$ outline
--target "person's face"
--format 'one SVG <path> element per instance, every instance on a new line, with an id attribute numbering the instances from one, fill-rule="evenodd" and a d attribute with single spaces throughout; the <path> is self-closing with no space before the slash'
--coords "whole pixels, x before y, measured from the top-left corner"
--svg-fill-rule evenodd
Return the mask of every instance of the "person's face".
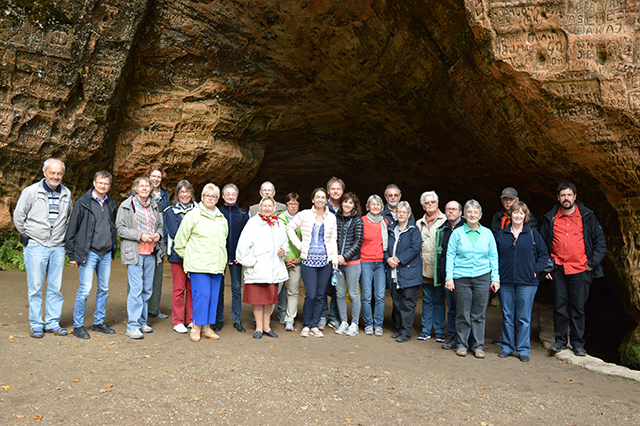
<path id="1" fill-rule="evenodd" d="M 369 204 L 369 210 L 372 215 L 378 215 L 380 214 L 382 210 L 382 206 L 381 203 L 376 200 L 372 200 Z"/>
<path id="2" fill-rule="evenodd" d="M 266 216 L 272 216 L 274 212 L 275 206 L 272 200 L 269 199 L 265 200 L 261 203 L 261 213 Z"/>
<path id="3" fill-rule="evenodd" d="M 138 195 L 142 200 L 146 200 L 149 196 L 151 192 L 151 187 L 147 181 L 145 180 L 141 180 L 138 184 L 136 191 Z"/>
<path id="4" fill-rule="evenodd" d="M 299 209 L 299 202 L 296 200 L 290 199 L 286 204 L 287 210 L 289 214 L 289 215 L 294 216 L 296 215 Z"/>
<path id="5" fill-rule="evenodd" d="M 468 224 L 473 225 L 477 224 L 481 218 L 482 216 L 479 209 L 472 207 L 468 207 L 465 213 L 465 217 Z"/>
<path id="6" fill-rule="evenodd" d="M 396 188 L 391 188 L 385 193 L 385 197 L 389 206 L 395 208 L 400 200 L 401 196 L 400 191 Z"/>
<path id="7" fill-rule="evenodd" d="M 222 196 L 224 201 L 226 205 L 232 206 L 236 203 L 238 194 L 237 193 L 233 188 L 228 188 L 223 191 L 223 195 Z"/>
<path id="8" fill-rule="evenodd" d="M 64 170 L 61 162 L 57 161 L 52 161 L 47 168 L 44 173 L 46 184 L 52 189 L 56 189 L 61 182 L 64 174 Z"/>
<path id="9" fill-rule="evenodd" d="M 462 212 L 459 207 L 458 203 L 454 202 L 449 202 L 445 207 L 445 214 L 448 222 L 452 224 L 453 224 L 457 223 L 460 218 L 462 214 Z"/>
<path id="10" fill-rule="evenodd" d="M 408 222 L 409 216 L 408 210 L 405 208 L 399 208 L 396 213 L 398 222 L 402 225 L 404 225 Z"/>
<path id="11" fill-rule="evenodd" d="M 325 208 L 327 201 L 326 195 L 323 191 L 318 191 L 315 195 L 312 201 L 317 211 L 318 210 L 322 210 Z"/>
<path id="12" fill-rule="evenodd" d="M 501 201 L 505 211 L 508 211 L 510 208 L 515 202 L 519 201 L 519 197 L 511 198 L 507 197 L 503 197 L 502 199 L 501 197 Z"/>
<path id="13" fill-rule="evenodd" d="M 154 170 L 149 176 L 149 178 L 154 186 L 155 189 L 156 187 L 159 191 L 162 181 L 162 172 L 157 170 Z"/>
<path id="14" fill-rule="evenodd" d="M 179 190 L 178 194 L 178 198 L 181 203 L 186 205 L 187 204 L 191 203 L 193 196 L 192 192 L 188 189 L 184 187 L 183 187 Z"/>
<path id="15" fill-rule="evenodd" d="M 93 181 L 94 190 L 97 196 L 102 199 L 108 192 L 110 188 L 111 183 L 111 179 L 109 178 L 103 177 L 99 177 Z"/>
<path id="16" fill-rule="evenodd" d="M 574 206 L 576 199 L 576 194 L 570 189 L 563 189 L 558 195 L 558 200 L 561 206 L 565 210 L 570 210 Z"/>
<path id="17" fill-rule="evenodd" d="M 522 225 L 524 224 L 525 216 L 526 216 L 522 209 L 518 209 L 514 211 L 513 211 L 511 215 L 511 222 L 514 224 L 518 225 Z"/>
<path id="18" fill-rule="evenodd" d="M 430 195 L 425 197 L 423 207 L 425 211 L 428 215 L 431 215 L 435 213 L 438 209 L 438 204 L 434 196 Z"/>
<path id="19" fill-rule="evenodd" d="M 331 200 L 337 202 L 343 194 L 343 192 L 342 185 L 337 180 L 330 185 L 329 191 Z"/>
<path id="20" fill-rule="evenodd" d="M 344 200 L 341 206 L 342 206 L 342 210 L 343 214 L 347 216 L 351 215 L 353 211 L 355 206 L 353 200 L 349 198 L 349 199 Z"/>
<path id="21" fill-rule="evenodd" d="M 269 184 L 263 184 L 260 190 L 260 194 L 262 197 L 269 196 L 273 197 L 275 194 L 275 189 L 273 185 Z"/>
<path id="22" fill-rule="evenodd" d="M 203 202 L 206 208 L 213 210 L 218 200 L 218 196 L 212 191 L 207 191 L 209 192 L 204 193 L 202 199 Z"/>

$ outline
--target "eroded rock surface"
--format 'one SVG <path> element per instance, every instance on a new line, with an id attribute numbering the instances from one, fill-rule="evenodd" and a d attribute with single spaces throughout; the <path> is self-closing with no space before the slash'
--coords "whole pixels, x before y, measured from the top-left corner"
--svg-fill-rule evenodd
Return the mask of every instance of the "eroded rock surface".
<path id="1" fill-rule="evenodd" d="M 65 182 L 79 194 L 88 187 L 93 172 L 104 167 L 115 171 L 115 193 L 127 193 L 130 183 L 151 163 L 167 167 L 169 189 L 184 177 L 197 184 L 236 182 L 241 187 L 243 204 L 255 201 L 258 183 L 268 178 L 276 183 L 280 197 L 293 189 L 303 196 L 335 174 L 362 197 L 381 192 L 390 180 L 399 184 L 416 210 L 420 191 L 436 188 L 442 200 L 476 198 L 485 206 L 485 218 L 498 208 L 497 195 L 504 186 L 514 185 L 539 217 L 553 205 L 557 182 L 570 179 L 578 185 L 580 198 L 596 211 L 609 241 L 608 273 L 615 290 L 631 318 L 640 324 L 640 279 L 638 174 L 640 133 L 640 11 L 635 1 L 522 1 L 516 2 L 441 0 L 427 2 L 395 1 L 188 1 L 184 0 L 126 1 L 71 0 L 54 7 L 50 2 L 0 1 L 0 163 L 3 182 L 0 207 L 1 226 L 10 227 L 9 212 L 21 189 L 39 176 L 40 163 L 49 155 L 61 156 L 68 165 Z M 41 5 L 28 10 L 25 3 Z"/>

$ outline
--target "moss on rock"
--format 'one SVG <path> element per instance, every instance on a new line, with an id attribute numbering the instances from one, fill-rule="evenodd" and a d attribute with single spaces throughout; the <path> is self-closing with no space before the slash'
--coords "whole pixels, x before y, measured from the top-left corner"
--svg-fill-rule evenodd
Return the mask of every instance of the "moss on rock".
<path id="1" fill-rule="evenodd" d="M 636 369 L 640 369 L 640 326 L 633 330 L 628 332 L 619 348 L 619 351 L 622 364 L 630 368 Z"/>

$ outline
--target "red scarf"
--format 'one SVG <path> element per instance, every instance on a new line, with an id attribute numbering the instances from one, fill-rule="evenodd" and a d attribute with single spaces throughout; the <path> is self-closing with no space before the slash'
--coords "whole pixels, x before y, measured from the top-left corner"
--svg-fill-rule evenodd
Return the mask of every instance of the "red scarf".
<path id="1" fill-rule="evenodd" d="M 274 215 L 275 216 L 266 216 L 259 213 L 260 218 L 268 223 L 269 226 L 274 226 L 276 225 L 278 221 L 278 217 Z"/>

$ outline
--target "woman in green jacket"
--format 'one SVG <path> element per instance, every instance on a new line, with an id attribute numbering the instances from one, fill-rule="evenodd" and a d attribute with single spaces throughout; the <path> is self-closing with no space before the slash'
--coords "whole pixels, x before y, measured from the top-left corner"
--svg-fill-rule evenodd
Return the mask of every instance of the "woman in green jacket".
<path id="1" fill-rule="evenodd" d="M 219 291 L 223 274 L 225 270 L 227 258 L 226 247 L 226 239 L 228 232 L 228 225 L 225 218 L 216 206 L 221 191 L 216 185 L 209 183 L 204 187 L 201 198 L 202 202 L 194 209 L 185 215 L 176 235 L 174 249 L 177 254 L 184 259 L 184 271 L 190 273 L 191 285 L 193 300 L 193 326 L 189 338 L 196 343 L 203 336 L 213 340 L 220 338 L 210 327 L 211 324 L 215 324 Z"/>

